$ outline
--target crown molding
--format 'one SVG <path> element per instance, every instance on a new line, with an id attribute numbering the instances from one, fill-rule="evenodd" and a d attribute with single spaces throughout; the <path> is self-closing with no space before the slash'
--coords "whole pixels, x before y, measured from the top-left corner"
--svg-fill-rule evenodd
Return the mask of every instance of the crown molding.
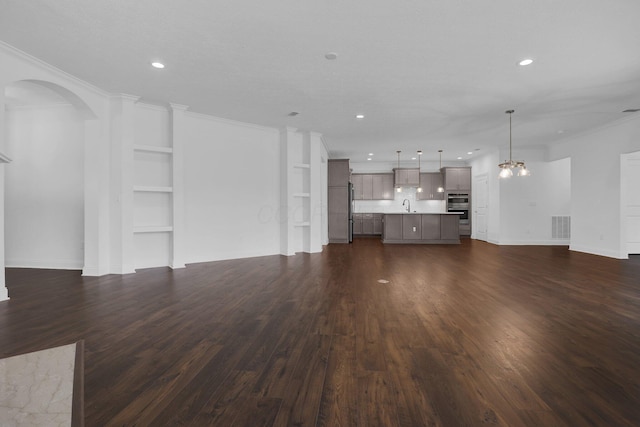
<path id="1" fill-rule="evenodd" d="M 201 113 L 197 113 L 192 111 L 186 111 L 185 115 L 191 117 L 215 122 L 225 124 L 237 126 L 257 130 L 266 131 L 274 133 L 278 133 L 280 131 L 276 128 L 274 128 L 255 124 L 222 118 Z"/>
<path id="2" fill-rule="evenodd" d="M 23 61 L 28 62 L 53 74 L 62 79 L 66 80 L 71 83 L 82 87 L 101 96 L 110 96 L 109 92 L 102 89 L 60 69 L 44 61 L 18 49 L 0 40 L 0 50 L 12 55 Z M 20 80 L 29 80 L 27 78 Z"/>

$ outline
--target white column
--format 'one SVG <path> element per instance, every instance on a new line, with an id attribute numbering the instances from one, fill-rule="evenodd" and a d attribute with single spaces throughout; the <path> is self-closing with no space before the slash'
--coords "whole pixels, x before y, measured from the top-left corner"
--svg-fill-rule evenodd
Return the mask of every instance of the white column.
<path id="1" fill-rule="evenodd" d="M 9 163 L 10 159 L 4 154 L 5 148 L 5 134 L 6 136 L 5 121 L 6 111 L 5 104 L 5 93 L 4 89 L 6 85 L 2 83 L 0 94 L 0 301 L 9 299 L 8 290 L 6 287 L 5 276 L 5 255 L 4 222 L 4 205 L 5 195 L 4 197 L 5 179 L 4 164 Z"/>
<path id="2" fill-rule="evenodd" d="M 280 208 L 279 212 L 280 232 L 280 248 L 281 254 L 289 256 L 295 254 L 294 233 L 294 227 L 292 214 L 293 198 L 293 194 L 291 178 L 294 161 L 291 147 L 293 136 L 296 132 L 295 128 L 286 127 L 280 130 Z"/>
<path id="3" fill-rule="evenodd" d="M 184 146 L 186 141 L 185 120 L 184 114 L 188 106 L 170 103 L 171 115 L 171 131 L 172 147 L 173 151 L 172 156 L 172 185 L 173 189 L 172 198 L 173 222 L 171 264 L 171 269 L 184 268 L 185 248 L 184 241 L 185 237 L 184 212 Z"/>
<path id="4" fill-rule="evenodd" d="M 134 104 L 140 98 L 129 95 L 122 94 L 111 97 L 111 234 L 111 272 L 118 274 L 134 273 L 135 269 L 133 241 L 133 176 L 134 156 L 133 152 L 134 138 Z"/>
<path id="5" fill-rule="evenodd" d="M 310 187 L 309 191 L 310 195 L 309 201 L 310 215 L 309 240 L 309 252 L 313 253 L 322 251 L 322 223 L 323 217 L 322 213 L 323 209 L 322 200 L 322 135 L 311 131 L 310 136 L 309 158 L 310 170 L 309 182 Z"/>
<path id="6" fill-rule="evenodd" d="M 110 156 L 109 142 L 104 133 L 101 120 L 85 120 L 84 148 L 85 152 L 84 157 L 85 161 L 84 170 L 84 259 L 83 276 L 101 276 L 109 273 L 109 174 L 110 162 L 105 160 Z"/>
<path id="7" fill-rule="evenodd" d="M 5 276 L 5 258 L 4 235 L 4 188 L 5 174 L 3 165 L 12 161 L 1 152 L 0 153 L 0 274 L 0 301 L 9 299 L 8 290 L 6 287 Z M 4 122 L 0 122 L 0 130 L 2 134 L 4 134 L 4 130 L 3 126 Z M 2 102 L 0 105 L 4 105 Z"/>

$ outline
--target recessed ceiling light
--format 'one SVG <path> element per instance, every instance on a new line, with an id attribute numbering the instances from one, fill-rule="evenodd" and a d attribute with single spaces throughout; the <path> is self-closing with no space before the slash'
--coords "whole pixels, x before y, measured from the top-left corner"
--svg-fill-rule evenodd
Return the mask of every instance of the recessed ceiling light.
<path id="1" fill-rule="evenodd" d="M 325 54 L 325 58 L 328 60 L 333 60 L 337 59 L 337 53 L 333 52 L 329 52 Z"/>
<path id="2" fill-rule="evenodd" d="M 354 117 L 356 117 L 356 119 L 363 119 L 365 116 L 362 114 L 358 114 Z"/>
<path id="3" fill-rule="evenodd" d="M 562 130 L 558 130 L 557 132 L 558 134 L 562 134 L 566 131 Z"/>
<path id="4" fill-rule="evenodd" d="M 469 155 L 472 155 L 473 153 L 474 152 L 470 151 L 466 153 Z"/>
<path id="5" fill-rule="evenodd" d="M 155 61 L 150 64 L 155 68 L 161 69 L 165 67 L 165 65 L 164 64 L 160 62 Z"/>
<path id="6" fill-rule="evenodd" d="M 525 59 L 524 59 L 519 62 L 518 65 L 522 66 L 526 66 L 532 64 L 533 62 L 533 60 L 529 58 Z"/>
<path id="7" fill-rule="evenodd" d="M 458 160 L 461 160 L 463 158 L 461 157 L 457 157 Z"/>
<path id="8" fill-rule="evenodd" d="M 367 160 L 370 161 L 373 159 L 370 157 L 368 157 Z"/>
<path id="9" fill-rule="evenodd" d="M 369 156 L 373 156 L 375 154 L 373 153 L 368 153 Z"/>

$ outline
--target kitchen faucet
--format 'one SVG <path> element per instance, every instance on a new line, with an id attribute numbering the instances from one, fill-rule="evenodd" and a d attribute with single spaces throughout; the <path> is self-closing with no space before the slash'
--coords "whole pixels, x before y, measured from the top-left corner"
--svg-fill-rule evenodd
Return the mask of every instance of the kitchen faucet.
<path id="1" fill-rule="evenodd" d="M 410 200 L 408 199 L 404 199 L 403 204 L 401 205 L 405 206 L 405 201 L 407 204 L 407 208 L 406 206 L 407 212 L 410 212 Z"/>

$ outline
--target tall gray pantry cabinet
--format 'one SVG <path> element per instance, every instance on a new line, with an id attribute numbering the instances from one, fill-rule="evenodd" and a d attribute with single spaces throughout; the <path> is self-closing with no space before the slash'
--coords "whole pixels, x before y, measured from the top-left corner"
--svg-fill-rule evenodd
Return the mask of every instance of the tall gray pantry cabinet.
<path id="1" fill-rule="evenodd" d="M 350 203 L 349 186 L 350 172 L 348 159 L 330 159 L 328 162 L 328 231 L 329 243 L 349 243 L 350 239 L 350 220 L 349 216 L 350 212 Z"/>

